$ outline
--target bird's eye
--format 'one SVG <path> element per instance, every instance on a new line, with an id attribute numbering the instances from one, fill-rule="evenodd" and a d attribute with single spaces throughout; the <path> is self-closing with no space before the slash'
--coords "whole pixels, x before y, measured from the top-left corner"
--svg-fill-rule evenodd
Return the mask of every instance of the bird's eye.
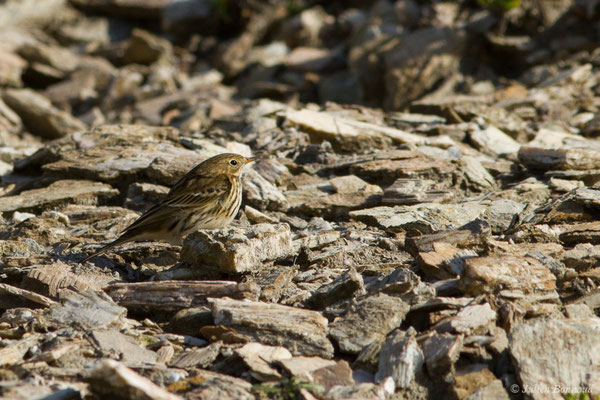
<path id="1" fill-rule="evenodd" d="M 238 164 L 237 160 L 233 159 L 229 161 L 230 165 L 235 166 Z"/>

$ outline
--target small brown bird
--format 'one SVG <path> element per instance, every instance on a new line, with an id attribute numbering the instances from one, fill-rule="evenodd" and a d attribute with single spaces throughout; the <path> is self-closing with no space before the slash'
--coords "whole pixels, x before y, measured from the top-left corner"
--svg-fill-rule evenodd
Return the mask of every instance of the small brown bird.
<path id="1" fill-rule="evenodd" d="M 195 167 L 176 183 L 164 200 L 151 208 L 125 230 L 119 238 L 103 247 L 86 258 L 82 262 L 86 261 L 95 256 L 123 243 L 139 240 L 159 240 L 180 245 L 184 237 L 199 229 L 216 229 L 224 227 L 230 224 L 239 211 L 242 199 L 241 173 L 244 166 L 256 159 L 230 153 L 226 153 L 215 156 L 204 161 Z"/>

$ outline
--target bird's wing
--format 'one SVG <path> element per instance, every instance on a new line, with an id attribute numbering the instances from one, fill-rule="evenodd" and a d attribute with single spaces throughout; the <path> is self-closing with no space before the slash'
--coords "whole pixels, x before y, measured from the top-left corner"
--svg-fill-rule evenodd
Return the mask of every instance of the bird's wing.
<path id="1" fill-rule="evenodd" d="M 219 175 L 211 177 L 205 177 L 188 174 L 173 187 L 165 199 L 148 210 L 137 220 L 126 229 L 126 231 L 136 230 L 144 226 L 149 226 L 161 221 L 171 218 L 175 214 L 186 209 L 192 208 L 200 210 L 220 201 L 219 198 L 230 190 L 232 184 L 226 175 Z"/>
<path id="2" fill-rule="evenodd" d="M 228 176 L 224 174 L 210 175 L 196 173 L 192 170 L 174 185 L 167 196 L 166 200 L 189 194 L 211 197 L 217 197 L 227 192 L 231 189 L 232 183 Z"/>

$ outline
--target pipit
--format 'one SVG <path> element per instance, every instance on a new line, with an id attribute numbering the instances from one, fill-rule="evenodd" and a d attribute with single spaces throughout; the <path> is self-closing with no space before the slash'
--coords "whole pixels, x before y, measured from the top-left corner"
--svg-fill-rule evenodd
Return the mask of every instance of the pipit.
<path id="1" fill-rule="evenodd" d="M 226 153 L 215 156 L 204 161 L 191 170 L 175 184 L 164 200 L 151 208 L 125 230 L 119 238 L 101 248 L 83 260 L 83 262 L 114 247 L 127 242 L 139 240 L 152 240 L 165 241 L 172 244 L 181 245 L 184 237 L 199 229 L 216 229 L 224 227 L 230 224 L 239 211 L 242 199 L 242 191 L 241 176 L 243 167 L 256 159 L 230 153 Z"/>

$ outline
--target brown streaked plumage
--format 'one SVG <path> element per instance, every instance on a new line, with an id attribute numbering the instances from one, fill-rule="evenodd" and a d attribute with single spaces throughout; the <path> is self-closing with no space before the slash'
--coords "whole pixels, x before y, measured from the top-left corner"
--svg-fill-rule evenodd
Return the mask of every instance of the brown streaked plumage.
<path id="1" fill-rule="evenodd" d="M 241 205 L 242 195 L 241 175 L 243 167 L 256 159 L 230 153 L 226 153 L 215 156 L 204 161 L 191 170 L 174 185 L 164 200 L 151 208 L 125 230 L 119 238 L 101 248 L 83 260 L 84 262 L 95 256 L 123 243 L 139 240 L 157 240 L 166 241 L 172 244 L 181 244 L 184 237 L 199 229 L 216 229 L 228 226 L 237 214 Z"/>

